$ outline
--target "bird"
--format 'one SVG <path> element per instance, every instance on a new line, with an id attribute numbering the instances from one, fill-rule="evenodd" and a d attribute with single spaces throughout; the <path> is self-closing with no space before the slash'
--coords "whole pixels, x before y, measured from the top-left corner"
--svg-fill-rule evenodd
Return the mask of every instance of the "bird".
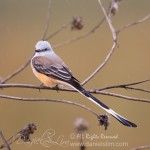
<path id="1" fill-rule="evenodd" d="M 79 81 L 75 78 L 71 71 L 64 62 L 54 51 L 51 46 L 49 42 L 45 40 L 41 40 L 37 42 L 35 46 L 35 53 L 31 60 L 31 67 L 34 74 L 42 83 L 43 84 L 48 87 L 54 87 L 65 86 L 73 88 L 75 90 L 84 96 L 88 99 L 93 102 L 115 118 L 121 123 L 126 126 L 131 127 L 136 127 L 138 126 L 134 123 L 130 121 L 114 111 L 101 101 L 95 97 L 82 86 L 81 85 Z"/>

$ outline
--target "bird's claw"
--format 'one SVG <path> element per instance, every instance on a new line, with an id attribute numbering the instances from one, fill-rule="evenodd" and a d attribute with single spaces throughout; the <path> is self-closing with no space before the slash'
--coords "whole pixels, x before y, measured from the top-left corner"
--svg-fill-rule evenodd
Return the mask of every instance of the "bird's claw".
<path id="1" fill-rule="evenodd" d="M 41 88 L 45 87 L 43 83 L 42 82 L 39 86 L 39 92 L 41 92 Z"/>
<path id="2" fill-rule="evenodd" d="M 57 91 L 59 94 L 59 86 L 57 85 L 52 88 Z"/>

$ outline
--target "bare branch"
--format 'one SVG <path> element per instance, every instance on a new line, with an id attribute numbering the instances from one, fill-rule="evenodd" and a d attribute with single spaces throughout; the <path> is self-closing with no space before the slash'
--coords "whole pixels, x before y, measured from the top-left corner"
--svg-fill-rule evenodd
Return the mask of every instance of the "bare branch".
<path id="1" fill-rule="evenodd" d="M 64 91 L 76 92 L 78 92 L 70 88 L 63 88 L 57 87 L 57 90 L 54 86 L 54 88 L 43 86 L 28 84 L 19 84 L 13 83 L 15 84 L 12 83 L 10 84 L 0 84 L 0 87 L 1 89 L 6 88 L 28 88 L 41 90 L 42 89 L 53 90 L 57 91 L 55 90 Z"/>
<path id="2" fill-rule="evenodd" d="M 51 0 L 49 0 L 48 5 L 47 17 L 45 25 L 44 34 L 43 32 L 42 39 L 44 40 L 48 31 L 49 24 L 50 20 L 50 16 L 51 4 Z"/>
<path id="3" fill-rule="evenodd" d="M 146 146 L 141 146 L 136 148 L 130 149 L 133 150 L 138 150 L 149 149 L 150 147 L 150 145 Z"/>
<path id="4" fill-rule="evenodd" d="M 53 37 L 57 34 L 61 32 L 63 29 L 67 28 L 67 27 L 70 23 L 70 21 L 68 22 L 60 27 L 60 29 L 59 27 L 56 31 L 46 38 L 44 39 L 47 40 L 48 40 Z"/>
<path id="5" fill-rule="evenodd" d="M 150 93 L 150 90 L 138 88 L 132 87 L 126 87 L 126 89 L 134 90 L 143 92 Z"/>
<path id="6" fill-rule="evenodd" d="M 101 2 L 101 0 L 98 0 L 99 3 L 104 14 L 109 25 L 110 29 L 111 30 L 114 42 L 112 47 L 110 51 L 101 65 L 97 68 L 96 69 L 93 73 L 82 82 L 82 85 L 86 84 L 86 83 L 92 79 L 107 63 L 110 59 L 113 53 L 117 47 L 117 33 L 118 33 L 122 31 L 127 28 L 132 26 L 143 22 L 150 18 L 150 14 L 143 18 L 135 22 L 128 24 L 125 26 L 116 31 L 111 22 L 111 20 L 109 16 L 107 14 Z"/>
<path id="7" fill-rule="evenodd" d="M 100 89 L 95 89 L 93 90 L 86 90 L 90 92 L 90 93 L 97 94 L 101 94 L 111 96 L 117 97 L 129 100 L 137 101 L 142 102 L 148 102 L 149 104 L 150 100 L 141 98 L 136 98 L 123 95 L 119 94 L 112 93 L 104 91 L 100 91 Z M 45 87 L 45 86 L 43 87 L 34 85 L 22 84 L 0 84 L 0 88 L 9 88 L 13 87 L 24 88 L 41 89 L 53 90 L 57 90 L 55 88 Z M 59 88 L 60 91 L 74 92 L 78 92 L 73 89 L 67 89 Z M 60 101 L 62 100 L 58 100 L 58 102 Z M 144 92 L 146 92 L 145 90 Z M 1 94 L 0 96 L 1 98 Z M 28 97 L 27 99 L 29 99 Z M 14 98 L 15 100 L 15 97 Z M 32 99 L 31 100 L 32 102 Z"/>
<path id="8" fill-rule="evenodd" d="M 86 37 L 91 34 L 95 32 L 105 20 L 105 18 L 103 18 L 99 23 L 88 32 L 85 34 L 78 37 L 76 37 L 71 40 L 64 42 L 66 44 L 61 43 L 57 45 L 53 46 L 53 48 L 57 48 L 63 46 L 67 44 L 70 44 L 71 43 L 79 40 Z M 12 78 L 18 74 L 26 68 L 30 63 L 30 61 L 33 55 L 32 55 L 29 60 L 15 71 L 3 79 L 0 80 L 0 83 L 3 84 L 5 83 Z M 65 25 L 61 27 L 55 32 L 53 34 L 46 38 L 47 40 L 55 35 L 68 26 L 69 23 L 66 23 Z"/>
<path id="9" fill-rule="evenodd" d="M 18 74 L 26 68 L 30 63 L 30 61 L 33 55 L 32 55 L 27 62 L 20 67 L 15 71 L 9 75 L 4 78 L 5 79 L 0 80 L 0 83 L 3 84 L 5 83 L 12 78 Z M 50 12 L 51 0 L 49 0 L 48 9 L 48 11 L 46 23 L 44 33 L 42 37 L 43 40 L 46 35 L 48 28 L 50 16 Z"/>
<path id="10" fill-rule="evenodd" d="M 104 67 L 110 59 L 112 55 L 117 47 L 117 35 L 115 30 L 111 22 L 111 20 L 108 16 L 100 0 L 98 0 L 99 3 L 104 14 L 110 28 L 113 38 L 113 40 L 114 42 L 110 51 L 101 65 L 97 68 L 96 69 L 91 75 L 82 82 L 82 85 L 86 84 L 89 80 L 90 80 Z"/>
<path id="11" fill-rule="evenodd" d="M 11 145 L 12 144 L 20 138 L 21 139 L 25 142 L 29 142 L 32 140 L 30 139 L 31 133 L 32 135 L 37 128 L 35 124 L 33 123 L 29 123 L 29 124 L 25 126 L 22 130 L 19 131 L 8 139 L 6 142 L 9 144 L 7 145 Z M 3 147 L 7 147 L 6 144 L 2 144 L 0 147 L 0 149 L 5 148 Z"/>
<path id="12" fill-rule="evenodd" d="M 83 85 L 84 85 L 94 77 L 106 64 L 110 59 L 113 53 L 117 46 L 117 45 L 118 44 L 114 43 L 110 51 L 103 62 L 100 66 L 99 65 L 97 69 L 96 67 L 96 70 L 88 77 L 80 84 Z"/>
<path id="13" fill-rule="evenodd" d="M 108 16 L 105 10 L 105 9 L 102 4 L 101 0 L 98 0 L 98 1 L 103 12 L 107 21 L 111 31 L 112 32 L 113 40 L 116 41 L 117 39 L 116 31 L 112 24 L 110 17 Z"/>
<path id="14" fill-rule="evenodd" d="M 9 88 L 13 87 L 16 88 L 14 87 L 21 88 L 26 88 L 39 89 L 51 89 L 51 88 L 44 86 L 41 87 L 41 86 L 34 85 L 30 84 L 20 84 L 14 83 L 16 84 L 10 83 L 12 84 L 0 84 L 0 88 Z"/>
<path id="15" fill-rule="evenodd" d="M 98 22 L 99 23 L 95 25 L 97 26 L 95 26 L 86 33 L 77 37 L 75 37 L 72 39 L 59 44 L 53 46 L 53 48 L 57 48 L 71 43 L 75 42 L 88 36 L 96 31 L 102 24 L 105 20 L 105 18 L 104 18 Z"/>
<path id="16" fill-rule="evenodd" d="M 103 91 L 90 90 L 90 92 L 97 94 L 103 94 L 104 95 L 116 97 L 128 100 L 136 101 L 150 103 L 150 100 L 149 99 L 139 98 L 131 97 L 119 94 L 109 92 Z"/>
<path id="17" fill-rule="evenodd" d="M 7 149 L 7 150 L 11 150 L 11 149 L 4 136 L 2 133 L 1 129 L 0 131 L 0 135 L 3 141 L 5 146 Z"/>
<path id="18" fill-rule="evenodd" d="M 89 108 L 84 105 L 74 102 L 66 100 L 60 100 L 54 99 L 40 98 L 29 98 L 17 97 L 13 96 L 3 95 L 0 94 L 0 98 L 11 99 L 11 100 L 22 101 L 26 101 L 31 102 L 29 101 L 36 102 L 48 102 L 63 103 L 73 105 L 83 108 L 87 110 L 97 117 L 98 117 L 98 114 L 96 112 Z"/>
<path id="19" fill-rule="evenodd" d="M 129 86 L 135 85 L 143 83 L 150 81 L 150 79 L 146 79 L 141 81 L 125 84 L 118 85 L 108 86 L 103 88 L 97 89 L 100 91 L 108 89 L 119 88 L 129 88 Z"/>
<path id="20" fill-rule="evenodd" d="M 27 59 L 27 62 L 20 67 L 12 73 L 4 78 L 5 79 L 0 80 L 0 84 L 4 84 L 5 83 L 12 78 L 18 74 L 26 68 L 30 63 L 30 61 L 32 57 L 30 57 L 28 61 Z M 33 55 L 32 54 L 32 56 L 33 56 Z"/>
<path id="21" fill-rule="evenodd" d="M 20 138 L 20 135 L 19 134 L 21 130 L 14 135 L 10 137 L 7 141 L 7 142 L 10 146 L 12 144 Z M 0 147 L 0 149 L 2 149 L 6 147 L 5 143 L 4 145 L 3 143 Z"/>
<path id="22" fill-rule="evenodd" d="M 101 91 L 109 89 L 120 88 L 130 89 L 144 92 L 150 93 L 150 90 L 143 89 L 139 88 L 131 87 L 129 86 L 141 84 L 146 82 L 150 81 L 150 79 L 146 79 L 141 81 L 125 84 L 124 84 L 109 86 L 97 89 L 95 90 L 97 91 Z M 0 84 L 0 88 L 16 88 L 14 87 L 21 88 L 26 88 L 37 89 L 41 90 L 40 89 L 57 90 L 54 88 L 47 87 L 45 86 L 41 86 L 29 84 L 20 84 L 14 83 L 16 84 L 10 83 L 12 84 Z M 73 89 L 63 88 L 59 88 L 60 91 L 64 91 L 77 92 Z"/>
<path id="23" fill-rule="evenodd" d="M 136 21 L 132 23 L 130 23 L 124 26 L 117 30 L 117 34 L 122 31 L 132 26 L 136 25 L 145 21 L 149 19 L 150 18 L 150 14 L 149 14 L 143 18 Z"/>
<path id="24" fill-rule="evenodd" d="M 21 131 L 18 132 L 14 135 L 10 137 L 7 141 L 7 142 L 9 146 L 19 139 L 20 135 L 19 137 L 19 132 Z M 3 143 L 1 146 L 0 144 L 0 149 L 2 149 L 6 147 L 5 143 L 4 145 Z"/>

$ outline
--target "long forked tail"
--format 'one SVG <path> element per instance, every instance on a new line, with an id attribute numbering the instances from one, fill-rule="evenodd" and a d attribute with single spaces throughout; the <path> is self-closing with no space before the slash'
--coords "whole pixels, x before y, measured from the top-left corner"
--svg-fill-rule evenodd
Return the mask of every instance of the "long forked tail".
<path id="1" fill-rule="evenodd" d="M 114 111 L 111 109 L 106 105 L 96 98 L 82 87 L 79 85 L 74 85 L 73 88 L 75 89 L 80 93 L 93 102 L 99 106 L 110 114 L 120 122 L 124 125 L 130 127 L 137 127 L 137 125 L 130 121 L 118 114 Z"/>

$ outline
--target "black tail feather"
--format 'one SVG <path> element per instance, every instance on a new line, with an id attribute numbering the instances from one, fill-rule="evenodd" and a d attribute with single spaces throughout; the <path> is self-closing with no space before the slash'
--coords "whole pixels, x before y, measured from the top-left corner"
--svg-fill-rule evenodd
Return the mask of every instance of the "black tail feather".
<path id="1" fill-rule="evenodd" d="M 110 114 L 120 122 L 124 125 L 130 127 L 137 127 L 137 125 L 130 121 L 118 114 L 114 111 L 111 109 L 106 105 L 96 98 L 82 87 L 80 84 L 76 83 L 73 87 L 74 88 L 83 95 L 96 104 L 102 108 Z"/>

